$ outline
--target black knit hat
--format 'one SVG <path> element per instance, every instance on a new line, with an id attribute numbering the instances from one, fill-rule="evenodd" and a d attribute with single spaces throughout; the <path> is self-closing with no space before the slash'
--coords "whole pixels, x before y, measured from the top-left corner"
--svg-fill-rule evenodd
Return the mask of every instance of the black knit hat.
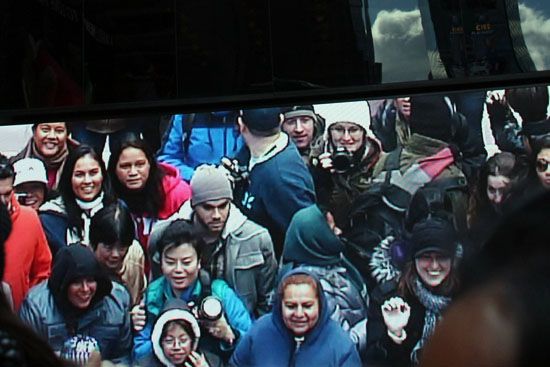
<path id="1" fill-rule="evenodd" d="M 301 106 L 282 107 L 281 111 L 284 115 L 284 118 L 287 119 L 299 116 L 308 116 L 316 120 L 316 116 L 313 105 L 303 105 Z"/>
<path id="2" fill-rule="evenodd" d="M 417 133 L 421 135 L 448 142 L 452 139 L 453 131 L 453 122 L 451 109 L 443 96 L 438 96 L 424 95 L 422 96 L 415 96 L 411 97 L 411 107 L 410 128 L 412 133 Z"/>
<path id="3" fill-rule="evenodd" d="M 251 109 L 243 110 L 241 116 L 243 122 L 248 128 L 254 132 L 262 133 L 263 132 L 270 132 L 276 128 L 280 126 L 280 115 L 282 112 L 281 108 L 264 108 L 262 109 Z"/>
<path id="4" fill-rule="evenodd" d="M 411 253 L 413 258 L 416 258 L 427 252 L 437 252 L 452 258 L 455 255 L 458 242 L 457 241 L 457 234 L 451 222 L 444 219 L 436 217 L 431 217 L 418 223 L 413 227 L 410 239 L 412 243 L 412 249 Z"/>

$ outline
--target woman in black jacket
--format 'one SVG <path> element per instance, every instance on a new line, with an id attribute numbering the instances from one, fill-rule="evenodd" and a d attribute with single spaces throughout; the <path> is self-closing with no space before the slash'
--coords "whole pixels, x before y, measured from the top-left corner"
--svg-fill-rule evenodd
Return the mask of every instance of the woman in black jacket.
<path id="1" fill-rule="evenodd" d="M 404 266 L 398 280 L 381 284 L 373 293 L 369 310 L 369 321 L 367 325 L 367 350 L 365 358 L 368 365 L 406 366 L 417 364 L 424 345 L 433 332 L 435 327 L 443 312 L 449 304 L 458 287 L 458 280 L 455 257 L 457 246 L 457 235 L 452 224 L 441 218 L 429 218 L 413 226 L 410 239 L 411 257 Z"/>

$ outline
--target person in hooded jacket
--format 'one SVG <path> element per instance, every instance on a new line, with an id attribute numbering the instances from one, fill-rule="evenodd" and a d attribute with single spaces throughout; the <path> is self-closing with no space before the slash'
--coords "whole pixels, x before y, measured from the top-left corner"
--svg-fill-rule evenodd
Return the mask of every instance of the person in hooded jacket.
<path id="1" fill-rule="evenodd" d="M 344 245 L 330 227 L 324 214 L 317 205 L 312 205 L 297 212 L 292 220 L 287 233 L 283 252 L 281 274 L 297 267 L 307 270 L 318 277 L 321 281 L 322 289 L 327 300 L 330 317 L 340 325 L 348 333 L 360 352 L 366 347 L 366 331 L 368 298 L 367 289 L 359 272 L 343 255 Z"/>
<path id="2" fill-rule="evenodd" d="M 348 220 L 348 211 L 357 196 L 367 189 L 371 184 L 373 169 L 379 158 L 381 151 L 380 144 L 372 134 L 370 130 L 370 110 L 367 101 L 350 102 L 315 105 L 317 113 L 325 119 L 327 126 L 323 140 L 311 150 L 311 170 L 319 203 L 328 209 L 334 216 L 338 228 L 346 228 Z"/>
<path id="3" fill-rule="evenodd" d="M 149 367 L 178 367 L 182 366 L 191 367 L 209 367 L 221 366 L 221 360 L 215 355 L 211 353 L 202 351 L 199 347 L 199 343 L 201 336 L 201 331 L 199 322 L 188 306 L 185 301 L 178 299 L 173 299 L 167 302 L 162 312 L 155 321 L 151 335 L 151 339 L 153 351 L 140 360 L 136 361 L 137 365 Z"/>
<path id="4" fill-rule="evenodd" d="M 304 269 L 294 269 L 288 273 L 281 279 L 274 302 L 273 312 L 261 317 L 239 343 L 230 361 L 230 365 L 239 366 L 360 366 L 361 362 L 356 348 L 348 335 L 336 322 L 330 319 L 328 302 L 322 290 L 320 282 L 316 276 Z"/>
<path id="5" fill-rule="evenodd" d="M 243 141 L 236 124 L 238 111 L 215 111 L 217 112 L 177 115 L 173 116 L 171 125 L 165 134 L 158 156 L 158 161 L 172 165 L 178 169 L 183 180 L 189 182 L 193 176 L 195 168 L 202 164 L 219 164 L 221 157 L 235 157 L 237 153 L 243 146 Z"/>
<path id="6" fill-rule="evenodd" d="M 51 278 L 32 288 L 24 302 L 19 313 L 20 318 L 31 327 L 63 358 L 79 363 L 86 363 L 92 351 L 99 350 L 103 359 L 118 363 L 129 363 L 131 348 L 131 330 L 129 314 L 130 296 L 122 285 L 110 281 L 90 249 L 80 244 L 73 244 L 60 249 L 54 263 Z"/>
<path id="7" fill-rule="evenodd" d="M 120 199 L 124 201 L 129 208 L 136 226 L 138 239 L 145 253 L 147 253 L 148 239 L 154 224 L 157 220 L 166 219 L 178 211 L 183 204 L 190 198 L 191 194 L 190 186 L 182 180 L 177 170 L 171 165 L 164 163 L 157 163 L 151 150 L 146 142 L 140 138 L 123 142 L 111 153 L 108 166 L 109 174 L 112 181 L 114 190 Z M 149 264 L 146 260 L 146 273 L 149 273 Z"/>

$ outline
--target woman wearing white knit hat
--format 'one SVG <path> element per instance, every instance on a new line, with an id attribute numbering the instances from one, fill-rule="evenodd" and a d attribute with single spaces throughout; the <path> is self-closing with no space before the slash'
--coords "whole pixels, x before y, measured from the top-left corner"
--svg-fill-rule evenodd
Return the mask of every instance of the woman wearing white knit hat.
<path id="1" fill-rule="evenodd" d="M 353 102 L 346 102 L 315 105 L 315 111 L 325 119 L 326 127 L 323 142 L 314 148 L 311 155 L 312 169 L 319 203 L 333 214 L 337 227 L 344 227 L 347 220 L 347 211 L 356 197 L 370 186 L 373 168 L 379 158 L 381 150 L 379 143 L 370 131 L 370 110 L 367 101 L 355 101 Z"/>

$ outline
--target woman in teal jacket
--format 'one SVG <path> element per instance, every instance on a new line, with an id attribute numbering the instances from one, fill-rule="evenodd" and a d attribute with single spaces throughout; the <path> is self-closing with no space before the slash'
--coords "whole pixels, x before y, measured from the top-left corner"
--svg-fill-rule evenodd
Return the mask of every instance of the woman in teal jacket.
<path id="1" fill-rule="evenodd" d="M 205 246 L 200 238 L 194 231 L 190 223 L 183 220 L 176 220 L 167 227 L 159 242 L 155 256 L 159 256 L 163 275 L 149 285 L 146 291 L 144 304 L 146 317 L 145 324 L 134 316 L 134 328 L 140 329 L 134 339 L 134 358 L 138 360 L 152 352 L 151 333 L 153 324 L 168 300 L 176 298 L 184 300 L 195 312 L 201 321 L 202 336 L 199 348 L 217 355 L 224 360 L 228 359 L 238 341 L 248 330 L 252 323 L 251 317 L 244 304 L 232 289 L 223 280 L 217 279 L 210 281 L 208 274 L 200 268 L 200 250 Z M 212 296 L 221 303 L 220 315 L 212 314 L 200 307 L 204 300 Z"/>

